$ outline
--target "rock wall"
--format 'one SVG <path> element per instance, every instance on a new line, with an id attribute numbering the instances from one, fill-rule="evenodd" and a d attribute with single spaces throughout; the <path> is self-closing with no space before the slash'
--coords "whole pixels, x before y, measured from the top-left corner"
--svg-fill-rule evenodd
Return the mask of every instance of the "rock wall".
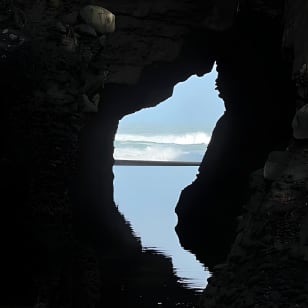
<path id="1" fill-rule="evenodd" d="M 251 177 L 251 192 L 250 199 L 245 205 L 239 220 L 236 238 L 225 262 L 215 266 L 212 271 L 212 275 L 202 296 L 201 307 L 307 307 L 307 301 L 307 233 L 307 141 L 304 143 L 297 141 L 286 150 L 289 155 L 287 166 L 275 180 L 264 179 L 264 168 L 260 169 L 254 172 Z"/>
<path id="2" fill-rule="evenodd" d="M 174 301 L 165 303 L 165 307 L 175 305 L 177 293 L 183 307 L 195 305 L 191 300 L 194 295 L 184 290 L 171 270 L 169 261 L 143 253 L 140 241 L 133 234 L 130 226 L 116 209 L 113 199 L 113 142 L 119 120 L 127 114 L 155 105 L 171 96 L 175 84 L 195 74 L 200 76 L 210 71 L 216 61 L 218 70 L 217 86 L 227 111 L 217 124 L 211 142 L 202 162 L 197 180 L 183 191 L 176 209 L 179 219 L 177 231 L 184 248 L 192 250 L 201 261 L 214 272 L 204 293 L 201 307 L 250 307 L 273 307 L 273 302 L 286 305 L 286 296 L 292 297 L 290 307 L 300 299 L 303 308 L 308 301 L 303 294 L 304 286 L 306 220 L 307 176 L 297 180 L 292 166 L 304 166 L 307 161 L 305 142 L 290 144 L 293 139 L 291 124 L 295 109 L 307 103 L 307 45 L 304 38 L 307 32 L 307 6 L 305 1 L 228 1 L 222 0 L 148 1 L 42 0 L 1 0 L 0 5 L 1 123 L 1 168 L 2 184 L 1 240 L 2 244 L 1 277 L 4 286 L 0 304 L 44 307 L 102 307 L 107 299 L 121 298 L 140 307 L 156 306 L 157 302 L 135 302 L 144 277 L 151 267 L 164 268 L 172 282 L 167 289 Z M 288 148 L 291 153 L 290 167 L 278 181 L 269 183 L 260 179 L 258 185 L 249 188 L 249 178 L 252 171 L 262 168 L 270 151 Z M 115 31 L 102 33 L 93 22 L 85 19 L 79 11 L 87 5 L 101 6 L 115 14 Z M 138 278 L 132 286 L 122 282 L 132 271 Z M 256 280 L 251 282 L 254 288 L 244 289 L 248 273 Z M 156 289 L 161 299 L 167 298 L 165 289 Z M 167 278 L 162 274 L 156 282 L 158 287 Z M 292 275 L 294 282 L 287 281 L 287 275 Z M 281 275 L 273 277 L 278 269 Z M 302 292 L 293 292 L 296 287 Z"/>
<path id="3" fill-rule="evenodd" d="M 215 53 L 218 75 L 216 82 L 217 88 L 224 101 L 226 110 L 223 116 L 219 120 L 214 130 L 212 138 L 202 161 L 196 181 L 182 192 L 176 210 L 178 217 L 177 232 L 183 246 L 196 254 L 199 260 L 209 267 L 223 261 L 228 253 L 234 237 L 237 223 L 236 218 L 240 213 L 245 200 L 249 195 L 247 184 L 250 173 L 264 165 L 267 155 L 271 151 L 285 148 L 291 137 L 291 123 L 295 110 L 295 104 L 294 100 L 295 90 L 294 82 L 291 75 L 292 65 L 282 51 L 281 42 L 283 36 L 282 21 L 282 13 L 276 8 L 276 14 L 270 14 L 270 8 L 266 6 L 258 11 L 255 7 L 247 5 L 241 6 L 233 26 L 221 34 L 220 39 L 215 45 Z"/>
<path id="4" fill-rule="evenodd" d="M 200 307 L 307 307 L 306 293 L 307 281 L 306 243 L 307 233 L 306 227 L 307 207 L 307 182 L 308 178 L 307 161 L 307 135 L 296 138 L 301 135 L 296 133 L 298 121 L 293 121 L 292 125 L 294 133 L 282 153 L 285 158 L 281 160 L 277 154 L 270 155 L 266 164 L 252 174 L 250 180 L 249 196 L 238 218 L 238 223 L 235 234 L 235 240 L 227 257 L 221 264 L 214 266 L 212 275 L 202 298 Z M 307 31 L 307 24 L 306 20 L 307 8 L 306 3 L 302 1 L 286 2 L 283 22 L 282 51 L 292 64 L 292 70 L 290 74 L 296 85 L 296 93 L 290 98 L 298 109 L 307 104 L 306 62 L 307 50 L 303 37 Z M 300 124 L 306 127 L 307 118 Z"/>
<path id="5" fill-rule="evenodd" d="M 194 73 L 201 74 L 210 70 L 214 60 L 206 58 L 192 44 L 196 44 L 197 36 L 189 36 L 190 29 L 197 21 L 192 19 L 198 8 L 194 3 L 185 2 L 182 7 L 173 9 L 174 3 L 169 3 L 164 11 L 154 2 L 142 4 L 135 2 L 128 5 L 120 1 L 103 4 L 117 15 L 117 31 L 113 33 L 100 33 L 84 21 L 79 11 L 88 4 L 102 5 L 99 1 L 0 1 L 0 22 L 1 100 L 3 109 L 1 120 L 1 135 L 3 142 L 1 165 L 3 207 L 1 215 L 1 279 L 3 287 L 1 294 L 1 305 L 63 307 L 76 307 L 101 306 L 105 300 L 117 298 L 135 305 L 156 305 L 156 300 L 171 298 L 175 301 L 191 302 L 195 300 L 193 292 L 185 290 L 172 270 L 170 261 L 160 256 L 149 257 L 150 253 L 142 253 L 139 239 L 133 235 L 130 226 L 118 212 L 113 201 L 113 141 L 119 119 L 126 114 L 137 110 L 144 106 L 154 105 L 171 95 L 173 87 L 179 80 L 184 80 Z M 143 281 L 150 263 L 159 273 L 152 285 L 157 287 L 158 297 L 145 296 L 146 301 L 140 300 L 138 288 L 145 288 Z M 129 286 L 123 280 L 132 276 L 132 271 L 139 278 Z M 189 58 L 194 59 L 188 66 Z"/>

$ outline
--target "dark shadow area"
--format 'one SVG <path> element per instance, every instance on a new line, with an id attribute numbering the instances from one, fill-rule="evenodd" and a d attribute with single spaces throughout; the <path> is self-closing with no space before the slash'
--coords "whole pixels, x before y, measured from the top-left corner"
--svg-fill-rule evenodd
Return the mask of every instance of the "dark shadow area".
<path id="1" fill-rule="evenodd" d="M 225 103 L 226 112 L 219 120 L 214 130 L 212 138 L 199 169 L 199 174 L 195 182 L 183 190 L 179 199 L 176 209 L 178 220 L 176 231 L 184 248 L 193 252 L 201 262 L 210 269 L 215 265 L 224 262 L 234 238 L 237 224 L 236 217 L 240 215 L 242 207 L 249 193 L 248 188 L 248 182 L 249 176 L 252 171 L 262 167 L 269 152 L 273 150 L 285 149 L 291 137 L 291 121 L 295 111 L 293 100 L 295 89 L 291 76 L 291 67 L 281 53 L 280 49 L 282 31 L 280 19 L 275 20 L 249 11 L 241 10 L 236 23 L 230 31 L 221 35 L 216 51 L 216 58 L 218 77 L 216 82 L 218 90 Z"/>

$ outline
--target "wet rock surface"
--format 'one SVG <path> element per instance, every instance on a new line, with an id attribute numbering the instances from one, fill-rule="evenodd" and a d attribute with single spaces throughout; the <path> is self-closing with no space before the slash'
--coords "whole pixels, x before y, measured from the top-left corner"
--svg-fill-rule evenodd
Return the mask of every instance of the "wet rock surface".
<path id="1" fill-rule="evenodd" d="M 307 145 L 299 145 L 295 143 L 288 151 L 291 156 L 288 169 L 275 181 L 264 180 L 262 168 L 252 175 L 251 184 L 252 196 L 244 208 L 237 231 L 236 238 L 226 262 L 213 268 L 213 276 L 209 279 L 207 287 L 203 294 L 202 307 L 307 307 L 307 270 L 308 272 L 306 249 L 308 203 L 307 178 L 308 174 L 307 165 Z"/>

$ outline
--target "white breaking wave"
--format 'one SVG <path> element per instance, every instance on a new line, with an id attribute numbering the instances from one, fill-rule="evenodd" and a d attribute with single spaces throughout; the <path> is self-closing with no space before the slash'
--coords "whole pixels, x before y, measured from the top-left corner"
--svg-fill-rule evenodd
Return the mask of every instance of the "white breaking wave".
<path id="1" fill-rule="evenodd" d="M 181 145 L 204 144 L 208 145 L 211 138 L 211 136 L 203 132 L 193 132 L 191 133 L 187 133 L 176 135 L 178 134 L 156 135 L 150 135 L 128 134 L 116 134 L 115 141 L 128 142 L 147 142 L 165 144 L 177 144 Z"/>
<path id="2" fill-rule="evenodd" d="M 137 160 L 149 160 L 166 161 L 175 160 L 182 155 L 186 153 L 180 150 L 169 147 L 164 147 L 163 149 L 159 146 L 153 146 L 148 146 L 143 149 L 139 149 L 132 147 L 125 147 L 115 148 L 114 153 L 114 159 Z"/>

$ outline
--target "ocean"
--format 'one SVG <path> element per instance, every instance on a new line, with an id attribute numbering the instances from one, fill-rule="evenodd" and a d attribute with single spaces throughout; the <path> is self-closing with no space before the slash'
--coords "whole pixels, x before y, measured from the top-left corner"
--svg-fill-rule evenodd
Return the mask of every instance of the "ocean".
<path id="1" fill-rule="evenodd" d="M 211 137 L 207 133 L 198 131 L 189 133 L 171 134 L 117 134 L 115 140 L 114 147 L 115 145 L 114 158 L 117 159 L 145 160 L 162 161 L 201 161 L 207 145 Z"/>

